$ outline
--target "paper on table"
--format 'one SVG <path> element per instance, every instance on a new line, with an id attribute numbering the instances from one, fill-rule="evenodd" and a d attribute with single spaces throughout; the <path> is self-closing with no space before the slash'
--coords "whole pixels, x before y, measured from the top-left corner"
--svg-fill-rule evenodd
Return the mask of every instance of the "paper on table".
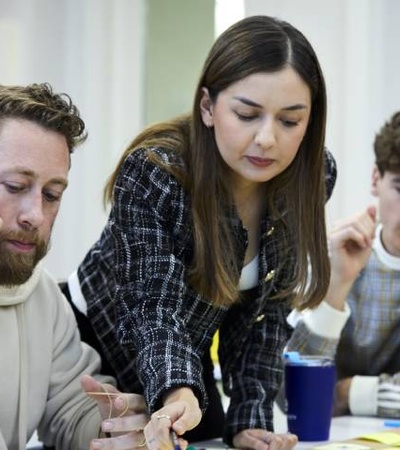
<path id="1" fill-rule="evenodd" d="M 358 438 L 359 439 L 374 441 L 388 445 L 395 446 L 400 446 L 400 434 L 392 432 L 377 432 L 379 433 L 375 433 L 363 435 Z"/>
<path id="2" fill-rule="evenodd" d="M 336 442 L 338 443 L 333 443 L 321 445 L 313 447 L 313 450 L 371 450 L 371 447 L 366 446 L 364 445 L 346 442 Z"/>

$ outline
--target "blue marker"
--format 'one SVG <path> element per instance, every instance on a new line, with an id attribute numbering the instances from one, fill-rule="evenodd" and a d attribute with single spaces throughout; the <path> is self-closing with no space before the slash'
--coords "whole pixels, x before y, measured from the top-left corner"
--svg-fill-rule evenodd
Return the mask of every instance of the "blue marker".
<path id="1" fill-rule="evenodd" d="M 384 427 L 389 427 L 393 428 L 400 427 L 400 420 L 388 420 L 384 421 Z"/>
<path id="2" fill-rule="evenodd" d="M 175 431 L 171 430 L 171 438 L 173 443 L 174 449 L 175 450 L 181 450 L 181 448 L 179 442 L 178 437 Z"/>

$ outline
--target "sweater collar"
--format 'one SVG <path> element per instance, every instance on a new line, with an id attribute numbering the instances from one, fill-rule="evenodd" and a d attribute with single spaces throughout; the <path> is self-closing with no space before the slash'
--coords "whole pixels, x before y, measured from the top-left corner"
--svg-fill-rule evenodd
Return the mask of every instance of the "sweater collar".
<path id="1" fill-rule="evenodd" d="M 42 271 L 42 264 L 40 261 L 35 268 L 30 278 L 23 284 L 15 286 L 9 287 L 4 286 L 0 286 L 0 306 L 7 306 L 19 304 L 24 303 L 36 286 L 39 280 L 40 275 Z"/>
<path id="2" fill-rule="evenodd" d="M 395 270 L 400 270 L 400 257 L 394 256 L 387 252 L 387 251 L 383 245 L 382 240 L 382 224 L 378 224 L 376 232 L 376 237 L 374 241 L 374 248 L 378 258 L 382 263 L 390 269 Z"/>

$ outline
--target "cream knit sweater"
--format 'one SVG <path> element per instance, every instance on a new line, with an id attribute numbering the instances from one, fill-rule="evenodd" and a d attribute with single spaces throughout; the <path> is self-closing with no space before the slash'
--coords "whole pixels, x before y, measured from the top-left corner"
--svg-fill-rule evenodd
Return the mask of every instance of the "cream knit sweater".
<path id="1" fill-rule="evenodd" d="M 95 351 L 81 342 L 73 313 L 60 291 L 55 280 L 39 264 L 31 278 L 23 285 L 11 288 L 0 287 L 0 338 L 2 343 L 0 349 L 0 450 L 23 450 L 36 428 L 41 439 L 46 446 L 56 446 L 58 450 L 74 450 L 87 449 L 92 438 L 97 437 L 100 424 L 100 417 L 96 404 L 83 393 L 80 384 L 80 379 L 83 374 L 97 375 L 100 364 L 100 359 Z M 95 376 L 102 381 L 113 382 L 108 378 Z"/>

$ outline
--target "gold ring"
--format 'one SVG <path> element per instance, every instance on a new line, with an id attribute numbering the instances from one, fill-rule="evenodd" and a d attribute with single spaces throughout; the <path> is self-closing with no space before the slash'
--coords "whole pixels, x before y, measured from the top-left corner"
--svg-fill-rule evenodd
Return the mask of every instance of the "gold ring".
<path id="1" fill-rule="evenodd" d="M 155 419 L 156 418 L 159 420 L 164 418 L 169 420 L 172 421 L 171 417 L 168 415 L 163 414 L 159 415 L 155 415 Z"/>
<path id="2" fill-rule="evenodd" d="M 138 447 L 144 447 L 146 444 L 146 438 L 144 438 L 142 442 L 139 444 L 138 443 Z"/>

